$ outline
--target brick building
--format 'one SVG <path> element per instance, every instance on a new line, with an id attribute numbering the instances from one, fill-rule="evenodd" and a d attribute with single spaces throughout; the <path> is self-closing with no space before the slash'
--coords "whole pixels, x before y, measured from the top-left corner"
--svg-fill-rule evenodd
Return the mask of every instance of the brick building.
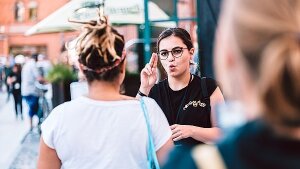
<path id="1" fill-rule="evenodd" d="M 58 33 L 59 34 L 49 34 L 29 36 L 24 36 L 24 33 L 32 26 L 49 15 L 50 14 L 63 5 L 69 1 L 67 0 L 56 0 L 51 2 L 43 0 L 0 0 L 0 8 L 1 12 L 0 19 L 0 56 L 7 56 L 10 54 L 14 55 L 21 54 L 26 55 L 30 54 L 34 52 L 38 52 L 44 54 L 50 58 L 56 57 L 59 53 L 62 43 L 62 35 Z M 66 36 L 71 36 L 70 32 L 63 35 Z"/>
<path id="2" fill-rule="evenodd" d="M 25 55 L 29 55 L 36 52 L 43 54 L 53 61 L 56 61 L 60 55 L 61 49 L 65 42 L 73 38 L 78 33 L 74 32 L 68 32 L 45 34 L 41 34 L 29 36 L 25 36 L 24 33 L 31 27 L 70 1 L 71 0 L 54 0 L 50 1 L 44 0 L 1 0 L 0 3 L 0 57 L 5 57 L 11 55 L 15 56 L 19 54 Z M 178 11 L 178 16 L 183 17 L 188 17 L 195 16 L 195 11 L 193 7 L 195 2 L 194 0 L 183 0 L 177 5 Z M 132 25 L 130 26 L 117 27 L 118 31 L 124 35 L 126 41 L 141 36 L 139 26 Z M 187 23 L 186 21 L 179 23 L 180 26 L 185 28 L 189 31 L 192 32 L 194 28 L 190 21 Z M 160 6 L 166 5 L 166 9 L 163 8 L 169 15 L 172 10 L 167 2 L 154 1 Z M 159 32 L 153 34 L 152 37 L 156 37 Z"/>
<path id="3" fill-rule="evenodd" d="M 43 54 L 53 61 L 56 61 L 59 56 L 61 52 L 61 49 L 65 42 L 73 38 L 77 33 L 75 32 L 52 33 L 50 34 L 41 34 L 29 36 L 25 36 L 24 33 L 31 27 L 49 15 L 68 2 L 70 0 L 54 0 L 50 1 L 44 0 L 0 0 L 0 12 L 1 10 L 0 19 L 0 57 L 6 57 L 10 55 L 14 56 L 20 54 L 25 55 L 29 55 L 36 52 Z M 119 28 L 121 33 L 126 34 L 125 38 L 126 40 L 137 37 L 136 28 L 135 26 L 128 26 L 124 28 Z"/>

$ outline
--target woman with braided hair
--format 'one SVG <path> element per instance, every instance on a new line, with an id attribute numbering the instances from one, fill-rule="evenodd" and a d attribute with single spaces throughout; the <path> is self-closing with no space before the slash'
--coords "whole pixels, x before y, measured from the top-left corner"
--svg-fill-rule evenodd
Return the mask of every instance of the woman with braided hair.
<path id="1" fill-rule="evenodd" d="M 77 53 L 79 57 L 79 66 L 88 81 L 88 94 L 71 101 L 63 104 L 55 108 L 41 126 L 42 132 L 38 165 L 38 169 L 57 169 L 61 168 L 68 169 L 110 169 L 124 168 L 137 169 L 147 168 L 147 150 L 148 134 L 144 115 L 139 101 L 134 98 L 120 94 L 120 88 L 125 76 L 125 67 L 126 61 L 124 47 L 124 38 L 114 29 L 104 22 L 100 24 L 92 22 L 85 25 L 82 32 L 77 39 L 75 47 Z M 169 149 L 172 148 L 171 131 L 168 126 L 168 123 L 162 111 L 153 99 L 145 98 L 144 101 L 147 107 L 151 107 L 148 111 L 155 150 L 160 163 L 163 161 Z"/>

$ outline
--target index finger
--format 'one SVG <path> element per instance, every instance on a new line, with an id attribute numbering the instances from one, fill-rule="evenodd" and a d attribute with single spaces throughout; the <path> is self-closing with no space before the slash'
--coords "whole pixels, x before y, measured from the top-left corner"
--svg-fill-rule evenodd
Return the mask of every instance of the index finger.
<path id="1" fill-rule="evenodd" d="M 156 68 L 157 66 L 158 58 L 156 53 L 152 53 L 152 55 L 149 63 L 151 68 Z"/>
<path id="2" fill-rule="evenodd" d="M 171 130 L 175 129 L 178 125 L 176 124 L 174 124 L 170 126 Z"/>

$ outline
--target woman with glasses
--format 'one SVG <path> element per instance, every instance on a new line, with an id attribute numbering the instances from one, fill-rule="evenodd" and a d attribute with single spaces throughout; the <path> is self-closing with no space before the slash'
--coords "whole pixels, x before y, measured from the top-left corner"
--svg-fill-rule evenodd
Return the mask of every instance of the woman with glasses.
<path id="1" fill-rule="evenodd" d="M 193 146 L 194 145 L 202 143 L 208 143 L 217 139 L 220 133 L 219 129 L 212 115 L 214 105 L 224 100 L 222 94 L 215 81 L 210 78 L 201 78 L 190 73 L 190 66 L 192 63 L 192 57 L 194 53 L 194 50 L 190 35 L 187 31 L 181 28 L 168 28 L 162 32 L 158 38 L 157 45 L 157 53 L 153 53 L 150 61 L 141 72 L 141 85 L 137 96 L 147 96 L 152 98 L 159 104 L 166 116 L 170 125 L 172 132 L 172 138 L 177 146 L 185 144 Z M 157 84 L 155 84 L 157 80 L 157 63 L 159 59 L 163 67 L 167 74 L 167 78 Z"/>

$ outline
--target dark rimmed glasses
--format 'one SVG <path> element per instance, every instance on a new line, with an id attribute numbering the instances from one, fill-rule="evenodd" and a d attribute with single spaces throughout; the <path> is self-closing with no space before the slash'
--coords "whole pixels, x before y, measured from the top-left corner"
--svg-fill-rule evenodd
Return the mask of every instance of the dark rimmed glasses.
<path id="1" fill-rule="evenodd" d="M 174 47 L 173 49 L 169 51 L 164 49 L 158 52 L 158 55 L 161 60 L 166 60 L 168 58 L 169 54 L 170 52 L 174 58 L 178 58 L 182 56 L 183 52 L 184 49 L 188 49 L 189 48 L 179 47 Z"/>

